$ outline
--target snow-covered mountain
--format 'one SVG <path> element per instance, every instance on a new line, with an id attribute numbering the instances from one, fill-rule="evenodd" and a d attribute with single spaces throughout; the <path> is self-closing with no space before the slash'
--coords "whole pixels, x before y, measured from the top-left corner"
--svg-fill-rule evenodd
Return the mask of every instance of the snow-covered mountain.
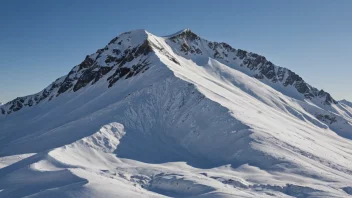
<path id="1" fill-rule="evenodd" d="M 338 102 L 346 105 L 352 107 L 352 102 L 348 101 L 344 99 L 345 100 L 341 100 Z"/>
<path id="2" fill-rule="evenodd" d="M 352 108 L 345 103 L 334 100 L 331 95 L 308 84 L 299 75 L 288 69 L 277 66 L 260 55 L 231 47 L 227 43 L 210 42 L 187 29 L 161 38 L 141 29 L 124 33 L 113 39 L 105 47 L 86 57 L 82 63 L 76 66 L 65 76 L 61 77 L 39 93 L 13 100 L 0 107 L 0 177 L 0 197 L 54 197 L 185 197 L 189 196 L 214 197 L 346 197 L 352 194 Z"/>

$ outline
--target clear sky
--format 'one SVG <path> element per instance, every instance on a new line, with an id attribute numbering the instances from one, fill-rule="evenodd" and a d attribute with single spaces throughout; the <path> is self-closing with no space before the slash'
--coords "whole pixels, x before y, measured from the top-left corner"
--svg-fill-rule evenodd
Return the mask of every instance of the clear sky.
<path id="1" fill-rule="evenodd" d="M 79 64 L 85 56 L 105 46 L 112 38 L 125 31 L 143 28 L 156 35 L 166 35 L 188 27 L 202 37 L 211 40 L 226 42 L 235 48 L 240 48 L 263 55 L 269 60 L 278 65 L 286 67 L 296 72 L 312 85 L 330 92 L 336 100 L 344 98 L 352 100 L 352 0 L 342 0 L 336 1 L 326 0 L 292 1 L 270 0 L 251 0 L 247 1 L 225 0 L 186 0 L 169 1 L 165 0 L 151 1 L 142 1 L 72 0 L 49 1 L 45 0 L 3 0 L 0 5 L 0 101 L 5 102 L 18 96 L 23 96 L 40 91 L 57 78 L 68 73 L 73 66 Z"/>

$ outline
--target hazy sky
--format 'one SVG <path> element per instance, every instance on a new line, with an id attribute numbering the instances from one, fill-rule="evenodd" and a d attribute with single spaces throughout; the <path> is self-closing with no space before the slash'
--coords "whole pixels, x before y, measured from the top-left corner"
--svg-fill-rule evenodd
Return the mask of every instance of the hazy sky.
<path id="1" fill-rule="evenodd" d="M 202 37 L 211 40 L 226 42 L 235 48 L 240 48 L 263 55 L 269 60 L 278 65 L 286 67 L 301 75 L 307 82 L 316 87 L 328 91 L 337 99 L 345 98 L 352 100 L 352 0 L 341 0 L 337 1 L 325 0 L 294 1 L 268 0 L 262 1 L 258 0 L 248 1 L 225 0 L 209 1 L 201 0 L 197 1 L 187 0 L 168 1 L 164 0 L 156 1 L 106 1 L 102 0 L 84 1 L 62 0 L 58 1 L 36 0 L 3 0 L 0 6 L 0 101 L 6 102 L 18 96 L 23 96 L 40 91 L 57 78 L 68 73 L 73 66 L 79 64 L 85 56 L 103 47 L 114 37 L 123 32 L 135 29 L 145 29 L 157 35 L 166 35 L 188 27 Z"/>

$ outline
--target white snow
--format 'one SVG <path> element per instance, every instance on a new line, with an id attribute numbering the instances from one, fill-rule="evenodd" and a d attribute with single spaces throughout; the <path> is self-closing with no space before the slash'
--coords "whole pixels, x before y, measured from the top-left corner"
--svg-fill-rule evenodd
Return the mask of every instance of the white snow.
<path id="1" fill-rule="evenodd" d="M 26 154 L 14 155 L 2 157 L 0 157 L 0 168 L 4 168 L 5 167 L 13 164 L 24 159 L 33 155 L 35 154 L 30 153 L 32 154 Z"/>
<path id="2" fill-rule="evenodd" d="M 96 83 L 85 87 L 76 92 L 68 91 L 50 101 L 44 101 L 37 105 L 0 117 L 0 190 L 0 197 L 349 197 L 352 193 L 352 109 L 345 103 L 328 106 L 317 105 L 318 101 L 305 100 L 291 87 L 285 87 L 253 78 L 236 60 L 228 63 L 212 56 L 204 39 L 201 49 L 203 53 L 183 55 L 178 46 L 168 39 L 189 29 L 170 36 L 158 37 L 141 29 L 120 35 L 108 48 L 97 62 L 105 66 L 105 58 L 115 49 L 121 50 L 142 44 L 147 38 L 155 50 L 147 56 L 138 57 L 123 66 L 130 68 L 145 58 L 151 63 L 148 70 L 130 78 L 117 81 L 110 89 L 106 78 L 115 72 L 115 68 Z M 327 123 L 324 116 L 318 119 L 317 115 L 327 115 L 337 120 L 331 124 Z M 55 82 L 63 82 L 63 77 Z"/>

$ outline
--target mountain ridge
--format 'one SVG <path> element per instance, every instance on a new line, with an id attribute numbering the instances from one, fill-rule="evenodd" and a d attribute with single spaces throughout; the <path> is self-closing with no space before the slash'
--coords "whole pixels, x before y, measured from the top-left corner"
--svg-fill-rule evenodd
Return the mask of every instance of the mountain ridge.
<path id="1" fill-rule="evenodd" d="M 32 99 L 33 104 L 31 108 L 24 106 L 18 110 L 5 116 L 0 115 L 0 196 L 9 197 L 227 197 L 345 197 L 351 196 L 352 164 L 352 109 L 341 103 L 326 103 L 326 96 L 307 99 L 308 92 L 300 93 L 295 85 L 303 82 L 284 86 L 289 76 L 288 71 L 279 73 L 284 74 L 281 82 L 278 74 L 279 68 L 260 57 L 234 49 L 226 44 L 207 41 L 186 30 L 168 37 L 158 37 L 141 29 L 123 34 L 115 38 L 105 47 L 90 55 L 80 64 L 76 66 L 65 76 L 58 79 L 40 94 L 22 100 L 26 103 Z"/>
<path id="2" fill-rule="evenodd" d="M 347 105 L 351 107 L 352 107 L 352 102 L 349 101 L 345 99 L 341 100 L 339 102 Z"/>
<path id="3" fill-rule="evenodd" d="M 40 92 L 35 94 L 17 98 L 6 103 L 1 109 L 0 114 L 10 114 L 19 110 L 26 106 L 30 107 L 41 102 L 43 100 L 48 98 L 48 101 L 71 89 L 75 92 L 90 83 L 93 84 L 117 66 L 134 59 L 140 52 L 149 53 L 153 50 L 152 46 L 156 45 L 148 41 L 148 35 L 153 35 L 143 29 L 139 29 L 123 33 L 111 40 L 104 48 L 97 50 L 97 52 L 87 56 L 81 63 L 73 68 L 67 75 L 56 80 L 50 85 Z M 203 39 L 188 28 L 164 37 L 174 42 L 179 38 L 179 40 L 188 39 L 190 43 L 185 42 L 182 43 L 181 51 L 186 55 L 191 54 L 201 54 L 200 49 L 190 44 L 196 40 L 200 40 L 205 41 L 214 52 L 213 57 L 219 59 L 229 62 L 229 60 L 223 60 L 231 53 L 236 53 L 233 57 L 234 60 L 238 59 L 242 60 L 241 67 L 247 68 L 252 72 L 245 72 L 249 75 L 263 81 L 267 80 L 276 83 L 281 83 L 284 87 L 291 86 L 295 86 L 299 93 L 304 95 L 306 99 L 322 98 L 322 104 L 326 105 L 337 104 L 337 101 L 333 99 L 331 95 L 323 90 L 318 90 L 304 81 L 300 76 L 288 69 L 274 65 L 263 56 L 240 49 L 236 50 L 226 43 L 220 42 L 213 42 Z M 127 35 L 133 33 L 138 41 L 127 46 L 127 49 L 114 47 L 115 44 L 121 45 Z M 120 72 L 114 73 L 109 80 L 109 87 L 111 87 L 116 79 L 114 76 L 124 75 L 129 73 L 127 77 L 131 77 L 133 71 L 128 71 L 129 68 L 122 68 Z M 134 72 L 138 73 L 149 65 L 145 61 L 135 65 L 136 69 Z M 112 50 L 103 60 L 100 56 L 110 47 Z M 139 51 L 136 50 L 139 46 Z M 86 71 L 87 67 L 90 70 Z M 119 51 L 123 49 L 123 52 Z M 111 63 L 116 65 L 108 64 Z"/>

